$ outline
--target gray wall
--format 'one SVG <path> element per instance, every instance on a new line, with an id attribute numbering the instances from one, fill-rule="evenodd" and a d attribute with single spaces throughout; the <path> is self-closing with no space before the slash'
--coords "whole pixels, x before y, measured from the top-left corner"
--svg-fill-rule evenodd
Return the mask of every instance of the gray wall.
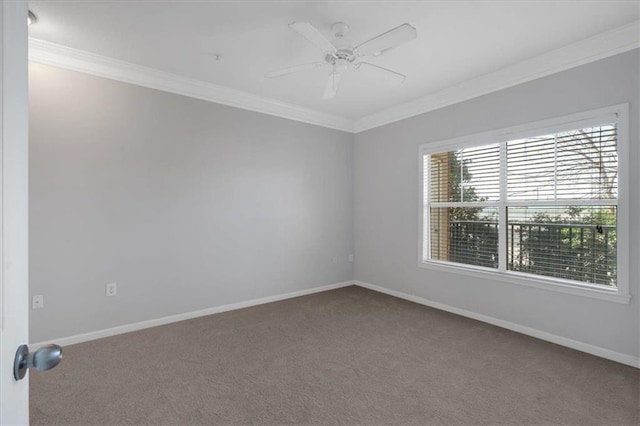
<path id="1" fill-rule="evenodd" d="M 417 267 L 418 229 L 418 146 L 423 143 L 535 121 L 624 102 L 630 103 L 632 166 L 638 163 L 639 54 L 633 51 L 402 121 L 353 135 L 32 63 L 30 71 L 30 293 L 45 295 L 45 309 L 31 311 L 31 342 L 42 341 L 242 301 L 355 279 L 634 356 L 639 356 L 638 261 L 640 257 L 637 188 L 633 187 L 631 213 L 631 304 L 625 305 Z M 118 296 L 109 298 L 103 296 L 106 282 L 118 282 Z M 348 262 L 354 234 L 356 259 L 354 272 Z M 639 168 L 632 167 L 631 182 L 639 182 Z"/>
<path id="2" fill-rule="evenodd" d="M 354 147 L 355 241 L 356 252 L 355 279 L 518 324 L 633 356 L 639 356 L 639 289 L 638 282 L 639 238 L 638 172 L 639 56 L 636 50 L 415 117 L 357 134 Z M 417 266 L 419 237 L 418 214 L 419 209 L 418 146 L 424 143 L 506 127 L 625 102 L 630 103 L 632 205 L 631 210 L 631 304 L 626 305 L 455 274 L 422 269 Z"/>
<path id="3" fill-rule="evenodd" d="M 31 311 L 31 342 L 38 342 L 196 310 L 350 280 L 353 272 L 347 256 L 352 252 L 352 161 L 353 135 L 51 67 L 30 64 L 30 293 L 45 295 L 45 308 Z M 119 295 L 105 298 L 105 283 L 117 282 Z"/>

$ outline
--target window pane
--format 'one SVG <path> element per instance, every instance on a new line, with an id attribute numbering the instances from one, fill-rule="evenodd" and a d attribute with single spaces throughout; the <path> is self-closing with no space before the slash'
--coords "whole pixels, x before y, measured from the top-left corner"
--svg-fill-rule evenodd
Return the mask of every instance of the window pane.
<path id="1" fill-rule="evenodd" d="M 508 199 L 525 201 L 567 199 L 615 199 L 617 195 L 617 128 L 612 124 L 526 139 L 507 142 Z"/>
<path id="2" fill-rule="evenodd" d="M 557 183 L 557 198 L 608 199 L 617 199 L 617 175 L 618 167 L 616 126 L 611 125 L 593 128 L 589 128 L 558 134 L 557 147 L 558 152 Z"/>
<path id="3" fill-rule="evenodd" d="M 507 248 L 507 268 L 510 270 L 615 287 L 617 278 L 617 250 L 616 206 L 529 207 L 508 207 Z"/>
<path id="4" fill-rule="evenodd" d="M 432 202 L 463 202 L 486 201 L 498 201 L 500 192 L 499 187 L 500 161 L 499 144 L 490 145 L 434 154 L 429 156 L 430 190 Z"/>
<path id="5" fill-rule="evenodd" d="M 431 208 L 429 216 L 430 220 L 430 245 L 431 259 L 495 268 L 498 268 L 498 210 L 494 208 L 458 208 Z"/>

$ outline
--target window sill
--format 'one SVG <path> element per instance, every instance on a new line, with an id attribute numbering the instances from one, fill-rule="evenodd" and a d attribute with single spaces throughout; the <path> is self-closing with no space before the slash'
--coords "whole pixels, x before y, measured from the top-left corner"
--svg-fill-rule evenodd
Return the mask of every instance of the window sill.
<path id="1" fill-rule="evenodd" d="M 530 287 L 568 294 L 570 294 L 624 304 L 629 304 L 631 296 L 627 294 L 622 294 L 619 289 L 611 289 L 585 284 L 572 283 L 571 281 L 557 280 L 541 278 L 516 272 L 506 272 L 494 271 L 487 268 L 460 264 L 456 264 L 434 261 L 418 261 L 418 267 L 422 268 L 472 276 L 479 278 L 505 282 Z"/>

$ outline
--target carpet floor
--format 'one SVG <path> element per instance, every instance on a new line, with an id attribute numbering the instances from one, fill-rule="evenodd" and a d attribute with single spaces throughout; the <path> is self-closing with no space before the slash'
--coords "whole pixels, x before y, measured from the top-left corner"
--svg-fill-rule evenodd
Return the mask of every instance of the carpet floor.
<path id="1" fill-rule="evenodd" d="M 165 424 L 169 425 L 254 424 L 558 424 L 586 425 L 639 424 L 640 370 L 479 322 L 357 287 L 346 288 L 162 326 L 66 347 L 62 365 L 46 373 L 30 373 L 31 421 L 34 425 L 75 424 Z"/>

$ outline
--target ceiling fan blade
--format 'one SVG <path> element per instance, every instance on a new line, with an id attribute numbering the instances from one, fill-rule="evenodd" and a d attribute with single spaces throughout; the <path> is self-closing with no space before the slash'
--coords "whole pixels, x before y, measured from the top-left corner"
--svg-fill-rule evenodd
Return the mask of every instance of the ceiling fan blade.
<path id="1" fill-rule="evenodd" d="M 413 39 L 417 38 L 417 32 L 415 28 L 409 24 L 405 23 L 358 45 L 355 49 L 359 56 L 366 56 L 368 55 L 377 56 L 385 51 L 398 46 L 401 44 Z"/>
<path id="2" fill-rule="evenodd" d="M 376 79 L 377 81 L 381 81 L 390 84 L 400 84 L 404 82 L 406 78 L 406 76 L 400 73 L 372 64 L 365 62 L 359 62 L 354 67 L 357 71 L 362 72 L 366 72 Z"/>
<path id="3" fill-rule="evenodd" d="M 313 26 L 309 23 L 303 22 L 294 22 L 289 24 L 290 28 L 301 36 L 324 52 L 335 52 L 335 46 Z"/>
<path id="4" fill-rule="evenodd" d="M 334 69 L 332 73 L 329 76 L 326 84 L 324 93 L 323 95 L 323 99 L 330 99 L 335 97 L 342 74 Z"/>
<path id="5" fill-rule="evenodd" d="M 298 72 L 310 69 L 319 68 L 328 64 L 325 62 L 316 62 L 294 66 L 268 72 L 264 77 L 271 78 L 278 77 Z"/>

